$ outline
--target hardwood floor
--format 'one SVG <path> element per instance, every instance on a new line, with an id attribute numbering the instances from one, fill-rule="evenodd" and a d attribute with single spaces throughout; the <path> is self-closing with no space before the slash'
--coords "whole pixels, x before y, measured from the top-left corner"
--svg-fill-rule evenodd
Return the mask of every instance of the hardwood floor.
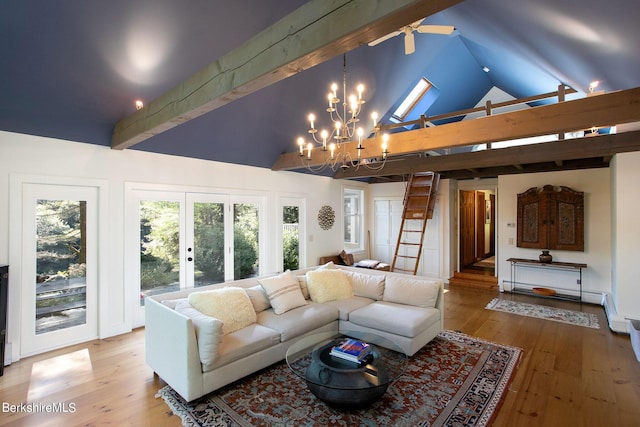
<path id="1" fill-rule="evenodd" d="M 449 290 L 445 296 L 445 328 L 500 343 L 520 347 L 525 352 L 493 425 L 498 426 L 637 426 L 640 418 L 640 364 L 636 361 L 628 336 L 613 333 L 608 329 L 603 309 L 599 306 L 457 287 Z M 99 340 L 24 359 L 5 368 L 4 376 L 0 378 L 1 426 L 58 426 L 62 425 L 87 426 L 181 426 L 179 418 L 171 414 L 162 399 L 153 397 L 164 384 L 144 363 L 144 330 L 140 329 L 128 334 L 104 340 Z M 598 316 L 601 329 L 592 329 L 483 309 L 493 297 L 498 297 L 594 313 Z M 18 405 L 35 401 L 42 410 L 45 403 L 65 404 L 66 413 L 28 412 L 9 412 L 8 405 Z"/>

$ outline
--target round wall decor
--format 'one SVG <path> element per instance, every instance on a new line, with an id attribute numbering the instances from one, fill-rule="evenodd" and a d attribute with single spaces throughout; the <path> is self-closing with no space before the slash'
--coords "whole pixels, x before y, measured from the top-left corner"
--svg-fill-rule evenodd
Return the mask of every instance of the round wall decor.
<path id="1" fill-rule="evenodd" d="M 320 208 L 318 215 L 318 223 L 323 230 L 327 230 L 331 229 L 334 223 L 335 219 L 335 212 L 331 206 L 325 205 Z"/>

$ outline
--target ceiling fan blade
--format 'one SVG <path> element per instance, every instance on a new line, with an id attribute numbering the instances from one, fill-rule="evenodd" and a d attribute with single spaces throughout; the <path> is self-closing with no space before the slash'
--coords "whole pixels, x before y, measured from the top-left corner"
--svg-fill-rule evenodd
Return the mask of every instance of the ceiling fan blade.
<path id="1" fill-rule="evenodd" d="M 407 55 L 411 54 L 415 52 L 415 41 L 414 37 L 413 32 L 409 32 L 405 33 L 405 41 L 404 39 L 405 47 L 405 55 Z"/>
<path id="2" fill-rule="evenodd" d="M 402 32 L 400 31 L 395 31 L 393 32 L 388 34 L 375 40 L 368 43 L 368 46 L 374 46 L 395 36 L 399 35 Z"/>
<path id="3" fill-rule="evenodd" d="M 425 18 L 424 18 L 407 25 L 410 26 L 413 30 L 417 29 Z"/>
<path id="4" fill-rule="evenodd" d="M 437 34 L 450 35 L 455 30 L 455 26 L 433 25 L 422 25 L 416 28 L 419 33 L 428 33 Z"/>

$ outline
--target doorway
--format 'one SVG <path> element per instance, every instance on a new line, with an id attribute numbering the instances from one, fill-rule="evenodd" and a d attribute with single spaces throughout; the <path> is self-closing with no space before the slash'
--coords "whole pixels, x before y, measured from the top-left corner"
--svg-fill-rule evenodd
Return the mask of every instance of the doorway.
<path id="1" fill-rule="evenodd" d="M 145 312 L 145 298 L 182 289 L 200 287 L 232 280 L 242 279 L 259 275 L 261 262 L 264 255 L 260 231 L 263 227 L 263 199 L 258 196 L 247 196 L 180 191 L 144 190 L 133 189 L 130 193 L 130 200 L 127 204 L 127 241 L 125 258 L 129 260 L 127 280 L 134 305 L 132 323 L 133 327 L 144 326 Z"/>
<path id="2" fill-rule="evenodd" d="M 491 190 L 460 190 L 459 216 L 460 220 L 459 239 L 459 272 L 487 276 L 495 276 L 495 218 L 496 196 Z"/>
<path id="3" fill-rule="evenodd" d="M 21 287 L 21 355 L 29 355 L 96 338 L 98 334 L 98 209 L 99 191 L 98 187 L 24 183 L 22 187 L 22 234 L 21 275 L 23 279 Z"/>

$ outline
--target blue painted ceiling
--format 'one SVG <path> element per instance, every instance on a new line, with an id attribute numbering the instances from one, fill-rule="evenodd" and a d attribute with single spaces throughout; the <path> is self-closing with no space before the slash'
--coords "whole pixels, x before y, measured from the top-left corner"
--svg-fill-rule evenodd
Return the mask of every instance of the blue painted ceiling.
<path id="1" fill-rule="evenodd" d="M 51 1 L 25 0 L 1 2 L 0 14 L 0 129 L 10 131 L 109 146 L 115 122 L 134 112 L 134 99 L 152 100 L 306 2 L 302 0 L 190 0 L 115 0 L 105 1 L 69 0 Z M 584 94 L 592 80 L 600 80 L 600 89 L 610 91 L 640 87 L 640 2 L 625 0 L 510 0 L 468 0 L 429 18 L 426 23 L 456 26 L 453 36 L 416 34 L 416 53 L 404 56 L 402 35 L 371 47 L 365 45 L 347 53 L 348 84 L 365 83 L 366 114 L 374 110 L 387 115 L 422 76 L 427 78 L 441 93 L 426 113 L 434 115 L 473 107 L 494 86 L 517 98 L 553 91 L 563 82 Z M 342 81 L 342 60 L 340 56 L 229 104 L 134 146 L 133 149 L 270 168 L 281 153 L 296 150 L 296 136 L 306 134 L 308 112 L 315 112 L 319 126 L 327 123 L 324 110 L 329 83 Z"/>

